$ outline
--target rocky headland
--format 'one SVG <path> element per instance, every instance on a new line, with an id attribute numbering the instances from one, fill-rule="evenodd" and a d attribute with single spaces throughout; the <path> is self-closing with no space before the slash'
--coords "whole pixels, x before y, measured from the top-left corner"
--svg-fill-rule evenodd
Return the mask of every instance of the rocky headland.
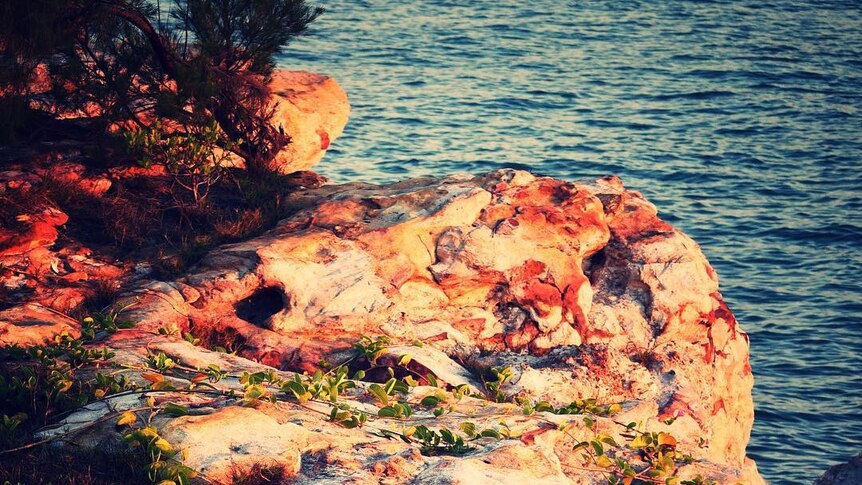
<path id="1" fill-rule="evenodd" d="M 84 381 L 106 372 L 124 377 L 122 388 L 110 387 L 32 437 L 67 453 L 140 444 L 131 433 L 149 433 L 166 443 L 165 460 L 188 467 L 195 481 L 229 484 L 266 473 L 289 483 L 627 483 L 764 483 L 745 451 L 754 418 L 748 338 L 720 295 L 717 275 L 693 240 L 661 219 L 653 205 L 614 176 L 586 182 L 568 182 L 510 169 L 483 174 L 414 179 L 383 186 L 359 183 L 330 186 L 311 174 L 298 174 L 296 190 L 279 202 L 287 217 L 258 237 L 216 247 L 180 276 L 156 278 L 147 263 L 114 259 L 62 233 L 69 217 L 55 207 L 23 206 L 17 230 L 0 232 L 0 272 L 5 293 L 27 295 L 10 299 L 0 314 L 0 344 L 39 345 L 65 335 L 86 340 L 88 348 L 106 348 L 114 355 L 74 369 Z M 276 75 L 279 117 L 296 132 L 277 169 L 286 173 L 311 168 L 343 129 L 349 111 L 346 96 L 333 80 L 307 72 Z M 108 193 L 118 173 L 94 174 L 72 158 L 52 165 L 51 174 L 96 195 Z M 108 285 L 117 296 L 108 311 L 95 318 L 68 314 Z M 21 168 L 0 173 L 2 191 L 17 190 L 46 174 Z"/>

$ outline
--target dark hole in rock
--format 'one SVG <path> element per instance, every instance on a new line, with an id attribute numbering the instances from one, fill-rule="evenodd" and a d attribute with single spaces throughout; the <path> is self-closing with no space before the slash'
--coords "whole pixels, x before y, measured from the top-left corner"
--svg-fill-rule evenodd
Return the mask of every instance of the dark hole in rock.
<path id="1" fill-rule="evenodd" d="M 239 318 L 256 325 L 261 325 L 269 318 L 273 315 L 285 309 L 285 302 L 281 290 L 275 287 L 267 287 L 258 290 L 250 296 L 238 302 L 235 306 L 236 313 Z"/>
<path id="2" fill-rule="evenodd" d="M 605 249 L 607 248 L 603 248 L 585 259 L 582 266 L 585 276 L 593 282 L 592 276 L 595 271 L 605 265 L 607 261 L 607 255 Z"/>

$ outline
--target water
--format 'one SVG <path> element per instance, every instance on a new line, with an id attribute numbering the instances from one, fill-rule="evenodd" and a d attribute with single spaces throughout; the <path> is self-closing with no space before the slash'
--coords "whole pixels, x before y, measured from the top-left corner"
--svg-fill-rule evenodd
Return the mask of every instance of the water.
<path id="1" fill-rule="evenodd" d="M 862 181 L 862 8 L 858 2 L 573 2 L 534 0 L 528 2 L 375 0 L 331 3 L 308 37 L 297 41 L 280 64 L 287 68 L 312 70 L 333 75 L 348 91 L 354 109 L 347 129 L 316 169 L 335 180 L 392 181 L 412 176 L 517 167 L 572 180 L 616 174 L 655 203 L 666 219 L 696 238 L 720 275 L 723 293 L 751 337 L 755 386 L 756 420 L 749 451 L 765 477 L 775 484 L 808 483 L 830 465 L 845 461 L 862 451 Z"/>

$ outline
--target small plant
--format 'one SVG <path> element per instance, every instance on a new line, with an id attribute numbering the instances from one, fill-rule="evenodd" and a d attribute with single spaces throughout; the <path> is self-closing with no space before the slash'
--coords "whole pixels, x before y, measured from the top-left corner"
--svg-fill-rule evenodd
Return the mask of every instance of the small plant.
<path id="1" fill-rule="evenodd" d="M 193 477 L 197 476 L 197 472 L 176 459 L 182 454 L 177 450 L 151 426 L 140 428 L 133 428 L 123 433 L 123 440 L 127 443 L 144 451 L 149 458 L 149 463 L 146 467 L 149 480 L 154 484 L 165 485 L 189 485 Z M 117 423 L 123 425 L 133 425 L 135 421 L 127 422 L 129 418 L 125 413 Z"/>
<path id="2" fill-rule="evenodd" d="M 360 427 L 368 421 L 368 414 L 362 411 L 357 411 L 347 404 L 339 403 L 340 404 L 333 405 L 329 416 L 329 420 L 347 428 L 351 428 Z"/>
<path id="3" fill-rule="evenodd" d="M 271 370 L 252 373 L 244 372 L 240 378 L 240 382 L 243 386 L 244 392 L 242 400 L 243 405 L 251 407 L 255 407 L 264 401 L 276 402 L 277 397 L 267 386 L 267 384 L 278 386 L 283 381 Z"/>
<path id="4" fill-rule="evenodd" d="M 514 375 L 513 369 L 508 366 L 501 368 L 494 368 L 490 369 L 491 379 L 485 381 L 485 386 L 489 396 L 489 398 L 499 403 L 507 402 L 508 398 L 502 390 L 502 386 L 511 380 Z"/>
<path id="5" fill-rule="evenodd" d="M 405 419 L 410 417 L 413 413 L 412 407 L 407 402 L 395 402 L 379 409 L 378 416 L 384 418 Z"/>
<path id="6" fill-rule="evenodd" d="M 109 334 L 115 333 L 120 329 L 128 329 L 134 327 L 134 323 L 126 319 L 120 318 L 120 313 L 129 307 L 111 307 L 110 309 L 98 312 L 94 312 L 90 315 L 82 319 L 82 337 L 87 340 L 95 340 L 97 331 L 103 331 Z"/>
<path id="7" fill-rule="evenodd" d="M 501 421 L 500 424 L 503 428 L 499 429 L 488 428 L 479 430 L 473 422 L 464 422 L 460 423 L 459 428 L 469 439 L 474 440 L 485 438 L 492 438 L 497 440 L 501 440 L 510 437 L 511 432 L 508 426 L 505 422 Z"/>
<path id="8" fill-rule="evenodd" d="M 5 446 L 14 442 L 17 435 L 18 428 L 22 422 L 26 421 L 28 417 L 25 413 L 20 412 L 11 416 L 4 414 L 0 420 L 0 445 Z"/>
<path id="9" fill-rule="evenodd" d="M 96 373 L 94 382 L 91 383 L 93 396 L 100 399 L 109 395 L 127 391 L 141 389 L 136 384 L 127 377 L 123 375 L 116 377 L 106 374 Z"/>
<path id="10" fill-rule="evenodd" d="M 168 403 L 158 406 L 151 395 L 147 400 L 148 408 L 124 411 L 115 422 L 117 426 L 127 427 L 122 434 L 122 439 L 131 446 L 144 452 L 148 462 L 145 467 L 147 476 L 151 483 L 161 485 L 189 485 L 192 478 L 197 477 L 197 472 L 182 463 L 183 453 L 178 450 L 151 425 L 151 419 L 160 413 L 168 414 L 174 417 L 188 415 L 188 407 L 173 403 Z M 136 412 L 142 410 L 148 411 L 143 420 L 143 426 L 139 426 L 139 418 Z"/>
<path id="11" fill-rule="evenodd" d="M 631 422 L 625 426 L 627 432 L 623 436 L 631 439 L 626 446 L 617 451 L 615 455 L 609 455 L 603 446 L 608 445 L 617 448 L 621 446 L 608 434 L 598 434 L 588 440 L 579 442 L 573 447 L 573 451 L 581 451 L 586 464 L 591 465 L 606 474 L 608 483 L 612 485 L 630 485 L 634 483 L 652 483 L 670 485 L 680 483 L 676 473 L 678 463 L 691 463 L 693 458 L 676 450 L 677 441 L 671 434 L 663 432 L 642 432 L 635 430 L 636 424 Z M 635 463 L 624 459 L 626 449 L 635 452 L 637 457 Z M 588 417 L 584 417 L 585 424 L 595 430 L 595 421 Z M 691 482 L 695 484 L 710 482 Z M 682 482 L 686 485 L 693 484 Z"/>
<path id="12" fill-rule="evenodd" d="M 171 132 L 156 119 L 149 127 L 125 132 L 125 137 L 129 148 L 140 156 L 139 164 L 148 169 L 154 164 L 162 164 L 172 177 L 174 184 L 191 193 L 195 204 L 200 204 L 205 200 L 211 188 L 225 173 L 224 165 L 230 158 L 229 152 L 233 149 L 234 142 L 224 135 L 215 121 L 201 124 L 193 123 L 187 124 L 184 131 Z"/>
<path id="13" fill-rule="evenodd" d="M 215 384 L 228 375 L 228 371 L 222 371 L 218 365 L 214 364 L 211 364 L 206 368 L 205 373 L 211 384 Z"/>
<path id="14" fill-rule="evenodd" d="M 193 345 L 197 345 L 201 342 L 201 338 L 195 336 L 189 332 L 183 332 L 183 336 L 184 340 L 192 344 Z"/>
<path id="15" fill-rule="evenodd" d="M 348 378 L 349 369 L 345 366 L 340 366 L 325 373 L 320 370 L 311 375 L 295 375 L 294 379 L 281 382 L 281 388 L 282 392 L 292 395 L 302 404 L 314 399 L 325 401 L 333 404 L 338 402 L 339 397 L 349 390 L 356 388 L 356 381 L 361 380 L 365 375 L 364 371 L 357 371 L 352 378 Z"/>
<path id="16" fill-rule="evenodd" d="M 370 385 L 368 390 L 372 394 L 386 407 L 389 403 L 389 397 L 394 395 L 397 392 L 403 394 L 407 394 L 409 391 L 409 387 L 407 383 L 398 380 L 394 378 L 390 378 L 382 387 L 380 384 L 374 383 Z"/>
<path id="17" fill-rule="evenodd" d="M 179 334 L 180 333 L 178 329 L 174 328 L 169 328 L 161 326 L 158 329 L 158 334 L 164 336 L 174 336 Z"/>
<path id="18" fill-rule="evenodd" d="M 681 481 L 679 485 L 718 485 L 718 482 L 711 480 L 706 479 L 700 475 L 698 475 L 690 479 Z"/>
<path id="19" fill-rule="evenodd" d="M 462 384 L 453 388 L 450 392 L 446 392 L 441 389 L 436 390 L 432 393 L 422 398 L 420 404 L 424 406 L 434 408 L 432 412 L 435 417 L 439 417 L 444 414 L 454 412 L 459 402 L 465 397 L 473 395 L 468 385 Z M 436 379 L 433 378 L 433 375 L 429 374 L 426 379 L 436 384 Z"/>
<path id="20" fill-rule="evenodd" d="M 160 371 L 158 372 L 166 373 L 171 371 L 177 365 L 175 361 L 169 357 L 164 353 L 164 352 L 160 352 L 155 355 L 151 355 L 148 360 L 148 366 L 153 369 Z"/>
<path id="21" fill-rule="evenodd" d="M 590 414 L 598 416 L 610 416 L 622 411 L 622 405 L 617 403 L 604 405 L 598 404 L 596 399 L 592 398 L 575 400 L 568 405 L 558 408 L 551 405 L 548 401 L 544 400 L 536 402 L 531 402 L 525 399 L 517 399 L 518 403 L 522 405 L 523 411 L 525 415 L 530 415 L 536 412 L 548 412 L 559 415 L 575 415 Z"/>
<path id="22" fill-rule="evenodd" d="M 388 347 L 391 343 L 391 339 L 385 336 L 380 336 L 373 338 L 363 335 L 358 342 L 354 343 L 354 347 L 366 358 L 371 365 L 376 365 L 377 359 L 388 351 Z"/>
<path id="23" fill-rule="evenodd" d="M 423 425 L 408 429 L 403 435 L 419 442 L 422 452 L 427 455 L 436 455 L 440 454 L 461 455 L 466 453 L 474 449 L 472 446 L 466 445 L 464 439 L 459 435 L 446 428 L 441 428 L 437 430 L 430 429 Z"/>
<path id="24" fill-rule="evenodd" d="M 58 335 L 48 344 L 24 348 L 16 345 L 0 348 L 0 400 L 3 404 L 4 411 L 17 415 L 29 417 L 33 426 L 47 423 L 55 414 L 84 405 L 95 397 L 94 393 L 96 389 L 90 382 L 76 379 L 76 370 L 85 367 L 95 367 L 113 358 L 113 353 L 104 348 L 87 348 L 82 339 L 75 339 L 67 335 Z"/>
<path id="25" fill-rule="evenodd" d="M 325 378 L 319 380 L 318 389 L 319 389 L 318 398 L 328 400 L 333 403 L 337 402 L 339 397 L 348 390 L 356 387 L 355 380 L 348 378 L 348 370 L 346 366 L 339 366 L 334 373 L 330 371 L 324 375 Z"/>
<path id="26" fill-rule="evenodd" d="M 429 411 L 436 417 L 450 412 L 455 419 L 461 399 L 472 395 L 468 385 L 442 386 L 433 374 L 415 375 L 431 384 L 428 391 L 417 403 L 410 390 L 419 384 L 411 375 L 398 379 L 395 371 L 411 362 L 409 354 L 401 355 L 391 368 L 375 363 L 388 349 L 389 339 L 364 337 L 355 346 L 370 369 L 387 370 L 390 377 L 384 382 L 359 382 L 366 378 L 366 370 L 357 370 L 351 377 L 347 362 L 337 366 L 327 365 L 312 374 L 294 374 L 289 377 L 272 369 L 255 372 L 244 372 L 237 377 L 243 391 L 238 393 L 232 380 L 224 387 L 214 385 L 229 375 L 216 365 L 196 370 L 183 367 L 162 352 L 150 355 L 147 364 L 152 371 L 140 373 L 150 384 L 142 387 L 123 375 L 95 372 L 90 380 L 81 380 L 74 372 L 83 366 L 97 367 L 113 356 L 105 349 L 95 349 L 84 346 L 82 341 L 61 336 L 49 345 L 25 348 L 13 345 L 0 350 L 0 364 L 15 363 L 13 372 L 0 374 L 0 400 L 11 403 L 22 410 L 21 414 L 0 415 L 0 435 L 6 443 L 29 417 L 23 410 L 33 413 L 44 411 L 45 422 L 56 409 L 73 409 L 95 399 L 122 392 L 138 391 L 147 396 L 148 406 L 118 413 L 117 426 L 125 426 L 124 440 L 143 452 L 147 460 L 146 471 L 150 481 L 164 485 L 189 483 L 196 473 L 181 462 L 182 455 L 150 424 L 155 415 L 186 416 L 194 404 L 162 401 L 158 406 L 151 392 L 177 390 L 184 393 L 198 392 L 217 396 L 214 400 L 227 404 L 253 406 L 290 399 L 297 407 L 325 414 L 331 422 L 347 428 L 365 427 L 373 434 L 390 439 L 399 439 L 417 447 L 426 455 L 462 455 L 471 451 L 478 440 L 501 440 L 511 438 L 511 429 L 501 420 L 500 427 L 482 428 L 469 421 L 460 421 L 455 429 L 410 424 Z M 565 406 L 556 407 L 547 402 L 515 397 L 526 416 L 543 413 L 579 416 L 593 436 L 572 446 L 584 459 L 583 468 L 603 474 L 609 484 L 715 485 L 701 476 L 679 481 L 678 465 L 692 462 L 691 457 L 678 451 L 676 439 L 668 433 L 640 431 L 636 422 L 625 425 L 612 420 L 605 421 L 625 428 L 618 436 L 599 432 L 599 417 L 611 416 L 623 410 L 621 404 L 600 404 L 593 398 L 579 399 Z M 509 401 L 501 388 L 514 374 L 510 367 L 488 369 L 485 385 L 487 393 L 476 396 L 491 401 Z M 378 405 L 376 412 L 358 408 L 342 397 L 346 395 L 375 399 Z M 310 401 L 328 406 L 328 413 L 305 405 Z M 403 426 L 400 432 L 380 427 L 382 422 Z M 549 422 L 544 416 L 536 415 L 535 420 Z M 570 422 L 559 426 L 563 431 Z M 28 409 L 31 402 L 40 404 Z M 36 365 L 16 365 L 28 362 Z"/>

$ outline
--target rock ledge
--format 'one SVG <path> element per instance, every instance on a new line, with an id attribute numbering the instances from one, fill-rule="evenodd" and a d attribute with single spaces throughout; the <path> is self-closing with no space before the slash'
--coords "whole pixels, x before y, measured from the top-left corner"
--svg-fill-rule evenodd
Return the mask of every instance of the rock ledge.
<path id="1" fill-rule="evenodd" d="M 457 412 L 436 418 L 423 411 L 410 423 L 454 429 L 467 417 L 480 426 L 508 425 L 515 439 L 477 441 L 475 450 L 462 457 L 427 456 L 409 444 L 376 436 L 365 429 L 346 429 L 286 401 L 249 407 L 217 406 L 201 416 L 158 417 L 154 423 L 175 445 L 186 450 L 187 462 L 215 483 L 228 483 L 231 467 L 275 464 L 300 483 L 606 483 L 603 473 L 587 467 L 572 445 L 598 431 L 622 440 L 626 430 L 616 423 L 636 422 L 645 429 L 674 435 L 678 449 L 694 460 L 678 468 L 682 479 L 698 474 L 721 483 L 764 483 L 745 451 L 753 421 L 752 384 L 747 338 L 719 293 L 717 276 L 694 241 L 659 218 L 654 206 L 613 177 L 582 184 L 534 176 L 523 171 L 503 170 L 476 177 L 421 178 L 384 186 L 354 183 L 302 191 L 285 201 L 294 213 L 266 235 L 211 252 L 191 273 L 175 281 L 150 281 L 128 291 L 124 316 L 138 323 L 136 329 L 117 332 L 106 343 L 121 364 L 142 370 L 149 356 L 161 352 L 191 369 L 216 364 L 233 375 L 272 368 L 288 379 L 293 372 L 314 371 L 322 360 L 339 363 L 356 355 L 352 345 L 363 336 L 387 335 L 393 342 L 381 363 L 392 363 L 402 353 L 412 353 L 411 369 L 418 375 L 434 373 L 442 383 L 483 389 L 484 369 L 510 367 L 514 377 L 499 389 L 503 396 L 564 406 L 580 398 L 621 404 L 622 411 L 587 429 L 580 417 L 539 413 L 543 426 L 516 405 L 466 397 Z M 235 356 L 198 347 L 158 329 L 192 333 L 237 352 Z M 23 312 L 31 323 L 16 322 L 8 310 L 6 325 L 32 325 L 32 318 L 44 318 L 39 329 L 67 329 L 68 322 L 45 313 Z M 362 385 L 347 400 L 377 414 Z M 115 429 L 94 428 L 78 444 L 103 442 Z M 418 400 L 435 390 L 420 384 L 404 398 Z M 133 408 L 141 403 L 128 397 L 111 402 L 111 409 Z M 93 409 L 68 418 L 65 429 L 93 417 Z M 227 379 L 224 385 L 241 387 L 236 380 Z M 400 430 L 397 420 L 386 425 Z"/>

